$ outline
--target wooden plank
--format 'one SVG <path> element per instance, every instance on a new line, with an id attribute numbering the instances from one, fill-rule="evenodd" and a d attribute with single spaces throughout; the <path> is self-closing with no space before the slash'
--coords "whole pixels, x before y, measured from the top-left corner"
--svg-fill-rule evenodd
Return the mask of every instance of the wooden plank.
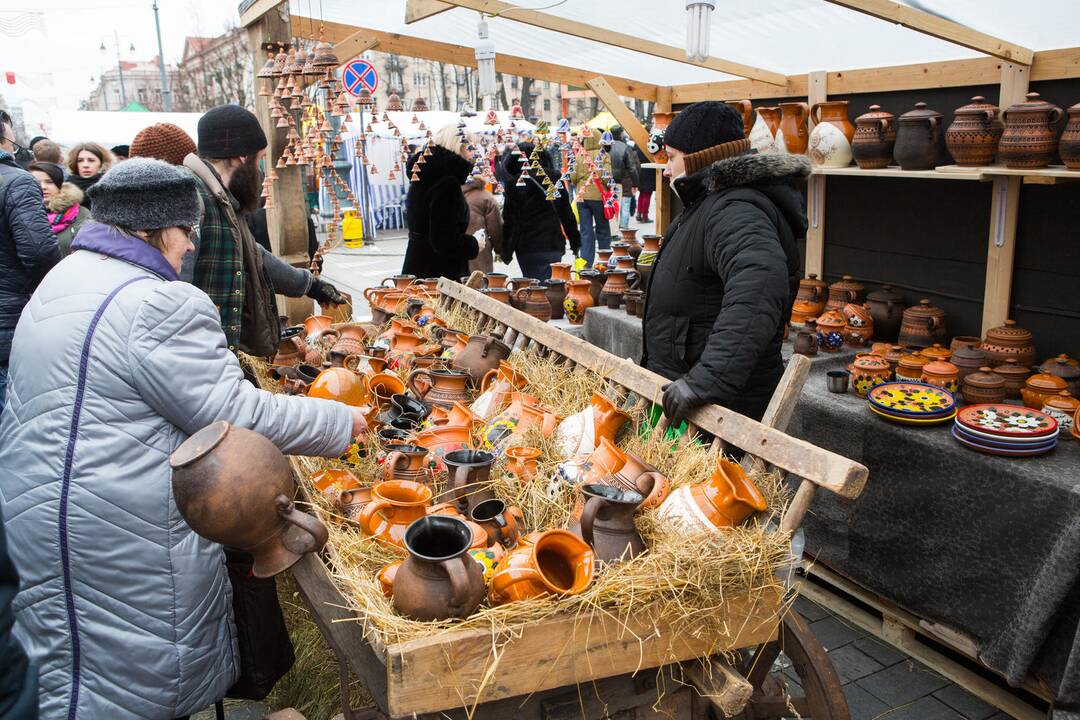
<path id="1" fill-rule="evenodd" d="M 405 15 L 405 23 L 410 24 L 426 18 L 434 16 L 447 11 L 453 9 L 453 6 L 439 0 L 406 0 Z"/>
<path id="2" fill-rule="evenodd" d="M 672 189 L 669 182 L 664 173 L 663 167 L 655 170 L 656 174 L 655 213 L 654 217 L 655 225 L 655 234 L 664 235 L 671 221 Z M 666 113 L 672 111 L 672 88 L 659 88 L 655 105 L 655 111 Z"/>
<path id="3" fill-rule="evenodd" d="M 398 717 L 481 703 L 638 671 L 655 672 L 655 667 L 749 646 L 775 638 L 783 603 L 779 591 L 771 589 L 752 595 L 746 592 L 732 594 L 722 608 L 730 631 L 718 637 L 695 638 L 683 633 L 675 633 L 645 617 L 618 618 L 602 614 L 583 621 L 574 617 L 559 617 L 525 626 L 510 640 L 499 647 L 489 630 L 469 630 L 387 646 L 388 692 L 387 703 L 391 716 Z"/>
<path id="4" fill-rule="evenodd" d="M 637 146 L 650 162 L 654 161 L 654 157 L 648 149 L 648 132 L 631 110 L 614 90 L 604 77 L 596 77 L 589 81 L 588 86 L 596 95 L 634 141 Z"/>
<path id="5" fill-rule="evenodd" d="M 893 0 L 826 0 L 830 3 L 858 11 L 949 42 L 1008 61 L 1028 65 L 1032 63 L 1034 56 L 1033 50 L 975 30 L 961 24 Z"/>
<path id="6" fill-rule="evenodd" d="M 955 166 L 945 166 L 929 170 L 903 170 L 896 166 L 876 169 L 865 169 L 854 166 L 839 168 L 829 168 L 815 167 L 812 171 L 812 175 L 852 176 L 870 178 L 894 178 L 983 181 L 988 179 L 986 169 Z"/>
<path id="7" fill-rule="evenodd" d="M 820 173 L 807 179 L 807 221 L 805 269 L 807 274 L 815 274 L 819 277 L 824 277 L 825 211 L 826 180 Z M 808 77 L 808 101 L 812 107 L 815 103 L 824 102 L 827 98 L 827 73 L 821 71 L 812 73 Z M 812 130 L 814 123 L 812 117 L 809 122 Z"/>
<path id="8" fill-rule="evenodd" d="M 473 47 L 430 40 L 343 23 L 325 22 L 325 36 L 329 42 L 336 43 L 359 31 L 363 31 L 378 42 L 380 52 L 384 52 L 454 64 L 465 67 L 477 67 Z M 589 80 L 599 75 L 603 75 L 619 95 L 655 101 L 658 85 L 652 84 L 590 70 L 543 62 L 499 52 L 496 56 L 496 70 L 512 75 L 530 77 L 551 82 L 584 87 Z M 310 18 L 293 15 L 297 22 L 310 23 Z"/>
<path id="9" fill-rule="evenodd" d="M 763 99 L 787 97 L 805 97 L 807 92 L 807 75 L 791 75 L 783 86 L 751 80 L 735 80 L 675 85 L 671 89 L 672 104 L 681 105 L 707 100 Z"/>
<path id="10" fill-rule="evenodd" d="M 245 27 L 249 27 L 260 19 L 266 14 L 279 6 L 285 2 L 285 0 L 256 0 L 247 4 L 246 9 L 241 9 L 240 14 L 240 26 Z M 262 66 L 261 62 L 254 66 L 256 69 Z"/>
<path id="11" fill-rule="evenodd" d="M 706 405 L 691 413 L 688 419 L 707 431 L 779 468 L 811 481 L 845 497 L 857 497 L 867 480 L 868 470 L 861 464 L 776 430 L 730 410 L 714 405 Z M 444 277 L 439 284 L 440 292 L 450 295 L 522 332 L 591 370 L 608 378 L 652 402 L 658 402 L 662 395 L 661 386 L 667 383 L 667 379 L 629 361 L 617 358 L 582 339 L 574 337 L 556 328 Z"/>
<path id="12" fill-rule="evenodd" d="M 714 57 L 701 61 L 695 61 L 688 59 L 684 48 L 664 44 L 637 36 L 619 32 L 539 11 L 521 8 L 501 0 L 445 0 L 449 4 L 474 10 L 529 25 L 673 61 L 707 68 L 739 77 L 747 78 L 783 87 L 787 82 L 786 75 L 759 68 Z"/>
<path id="13" fill-rule="evenodd" d="M 335 43 L 333 49 L 341 64 L 343 64 L 378 45 L 378 40 L 365 31 L 358 31 Z"/>

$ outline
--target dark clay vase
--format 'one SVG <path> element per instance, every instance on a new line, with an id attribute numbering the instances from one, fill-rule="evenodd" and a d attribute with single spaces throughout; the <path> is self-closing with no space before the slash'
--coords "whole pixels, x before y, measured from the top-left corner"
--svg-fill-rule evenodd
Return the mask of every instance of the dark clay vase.
<path id="1" fill-rule="evenodd" d="M 328 531 L 320 521 L 296 508 L 292 500 L 296 490 L 293 471 L 288 461 L 272 442 L 258 433 L 218 420 L 197 432 L 181 444 L 170 456 L 173 495 L 178 510 L 191 529 L 203 538 L 252 553 L 254 560 L 252 572 L 257 578 L 271 577 L 289 568 L 306 553 L 320 551 L 327 541 Z"/>
<path id="2" fill-rule="evenodd" d="M 490 371 L 498 368 L 500 361 L 506 360 L 510 354 L 510 348 L 497 336 L 474 335 L 470 337 L 468 344 L 453 360 L 452 365 L 455 369 L 463 370 L 470 375 L 469 385 L 474 388 L 478 388 L 485 375 Z"/>
<path id="3" fill-rule="evenodd" d="M 413 522 L 405 533 L 404 545 L 409 555 L 392 576 L 392 597 L 395 610 L 403 615 L 418 620 L 435 620 L 467 617 L 481 604 L 486 590 L 482 568 L 468 553 L 472 540 L 472 531 L 462 519 L 444 515 L 427 515 Z"/>
<path id="4" fill-rule="evenodd" d="M 903 170 L 928 170 L 948 163 L 949 159 L 945 144 L 941 113 L 928 108 L 925 103 L 916 103 L 915 109 L 901 115 L 898 121 L 897 137 L 893 152 L 895 160 Z"/>
<path id="5" fill-rule="evenodd" d="M 560 279 L 549 279 L 547 282 L 547 289 L 546 294 L 551 310 L 551 319 L 555 320 L 564 319 L 564 314 L 563 301 L 566 295 L 566 290 L 565 281 Z"/>
<path id="6" fill-rule="evenodd" d="M 903 297 L 889 285 L 883 285 L 880 289 L 867 294 L 867 303 L 873 322 L 873 336 L 874 340 L 886 342 L 895 342 L 898 337 L 905 307 Z"/>
<path id="7" fill-rule="evenodd" d="M 644 499 L 640 493 L 601 484 L 582 485 L 581 492 L 585 499 L 585 504 L 580 521 L 581 536 L 593 549 L 598 559 L 603 562 L 612 562 L 632 559 L 647 549 L 635 526 L 634 515 Z"/>

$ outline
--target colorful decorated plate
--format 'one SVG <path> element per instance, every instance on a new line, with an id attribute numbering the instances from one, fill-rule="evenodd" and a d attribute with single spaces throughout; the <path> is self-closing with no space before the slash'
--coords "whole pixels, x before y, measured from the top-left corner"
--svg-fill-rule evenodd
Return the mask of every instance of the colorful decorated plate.
<path id="1" fill-rule="evenodd" d="M 991 434 L 1013 437 L 1037 437 L 1052 434 L 1058 432 L 1058 425 L 1055 419 L 1045 413 L 1023 406 L 999 404 L 980 404 L 965 407 L 958 412 L 957 423 L 969 429 Z"/>
<path id="2" fill-rule="evenodd" d="M 948 392 L 935 386 L 914 382 L 891 382 L 875 386 L 868 394 L 868 399 L 871 405 L 878 409 L 895 414 L 903 414 L 915 416 L 924 415 L 933 415 L 950 410 L 955 407 L 955 398 Z"/>
<path id="3" fill-rule="evenodd" d="M 917 425 L 929 425 L 938 424 L 949 421 L 956 417 L 955 410 L 939 417 L 914 417 L 897 415 L 893 415 L 882 411 L 873 406 L 869 406 L 871 411 L 877 415 L 888 420 L 902 424 Z"/>
<path id="4" fill-rule="evenodd" d="M 916 420 L 927 419 L 939 419 L 948 416 L 953 416 L 956 412 L 956 408 L 952 407 L 945 410 L 931 413 L 912 413 L 901 411 L 896 411 L 870 403 L 870 408 L 883 414 L 899 418 Z"/>
<path id="5" fill-rule="evenodd" d="M 1044 454 L 1052 450 L 1057 445 L 1056 441 L 1048 446 L 1043 446 L 1034 448 L 1012 449 L 997 448 L 979 444 L 965 438 L 958 434 L 955 427 L 952 432 L 954 438 L 963 445 L 969 448 L 985 454 L 1009 457 L 1031 457 Z"/>
<path id="6" fill-rule="evenodd" d="M 971 429 L 958 423 L 954 426 L 961 435 L 975 442 L 991 441 L 1011 447 L 1021 447 L 1036 446 L 1056 441 L 1060 433 L 1053 433 L 1031 437 L 1013 437 L 996 434 L 987 433 Z"/>

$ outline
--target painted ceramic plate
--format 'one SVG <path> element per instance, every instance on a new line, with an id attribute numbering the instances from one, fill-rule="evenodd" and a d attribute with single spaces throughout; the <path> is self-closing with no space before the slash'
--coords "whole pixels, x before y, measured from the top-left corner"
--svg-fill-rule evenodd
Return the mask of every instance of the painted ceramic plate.
<path id="1" fill-rule="evenodd" d="M 954 426 L 961 435 L 975 442 L 991 441 L 1010 447 L 1019 447 L 1036 446 L 1056 441 L 1060 433 L 1053 433 L 1031 437 L 1013 437 L 976 431 L 958 423 Z"/>
<path id="2" fill-rule="evenodd" d="M 899 418 L 915 420 L 930 419 L 940 419 L 947 416 L 954 416 L 956 412 L 956 407 L 951 407 L 944 410 L 931 413 L 914 413 L 903 411 L 898 411 L 883 407 L 870 402 L 869 406 L 874 410 L 883 414 Z"/>
<path id="3" fill-rule="evenodd" d="M 1042 455 L 1054 449 L 1057 443 L 1055 442 L 1048 446 L 1031 449 L 1007 449 L 997 448 L 981 445 L 966 439 L 959 435 L 954 428 L 952 433 L 954 438 L 961 444 L 969 448 L 985 454 L 1008 457 L 1030 457 Z"/>
<path id="4" fill-rule="evenodd" d="M 928 384 L 912 382 L 891 382 L 877 386 L 868 393 L 868 400 L 874 407 L 888 412 L 912 415 L 932 415 L 955 408 L 955 398 L 945 390 Z"/>
<path id="5" fill-rule="evenodd" d="M 894 415 L 882 411 L 871 405 L 869 409 L 877 415 L 890 421 L 902 424 L 917 425 L 930 425 L 943 423 L 953 419 L 956 415 L 955 410 L 939 417 L 924 418 Z"/>
<path id="6" fill-rule="evenodd" d="M 965 407 L 958 413 L 957 422 L 966 428 L 996 435 L 1015 437 L 1037 437 L 1058 432 L 1058 425 L 1055 419 L 1040 411 L 1022 406 L 999 404 L 979 404 Z"/>

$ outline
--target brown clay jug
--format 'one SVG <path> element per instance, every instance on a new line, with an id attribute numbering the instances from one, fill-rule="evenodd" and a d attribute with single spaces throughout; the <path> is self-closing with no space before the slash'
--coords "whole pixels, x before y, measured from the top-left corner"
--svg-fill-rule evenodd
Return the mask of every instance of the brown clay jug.
<path id="1" fill-rule="evenodd" d="M 558 320 L 564 318 L 564 312 L 563 301 L 566 295 L 566 281 L 559 279 L 549 279 L 546 284 L 547 288 L 546 295 L 550 307 L 551 319 Z"/>
<path id="2" fill-rule="evenodd" d="M 523 537 L 515 547 L 510 550 L 496 568 L 490 586 L 489 597 L 492 604 L 497 605 L 549 595 L 573 595 L 583 593 L 592 581 L 595 571 L 595 553 L 582 539 L 566 530 L 554 529 L 541 532 L 535 532 Z"/>
<path id="3" fill-rule="evenodd" d="M 485 275 L 486 288 L 505 288 L 509 277 L 503 273 L 489 273 Z"/>
<path id="4" fill-rule="evenodd" d="M 515 506 L 508 506 L 502 499 L 492 498 L 475 504 L 469 512 L 469 518 L 483 528 L 489 538 L 489 544 L 499 543 L 505 547 L 513 547 L 524 532 L 524 518 L 521 509 Z"/>
<path id="5" fill-rule="evenodd" d="M 1046 167 L 1053 158 L 1056 147 L 1057 125 L 1064 113 L 1061 108 L 1041 99 L 1039 93 L 1031 92 L 1026 95 L 1027 101 L 1013 105 L 1002 113 L 1005 124 L 1005 129 L 1000 141 L 998 155 L 1001 162 L 1008 168 L 1021 169 L 1036 169 Z"/>
<path id="6" fill-rule="evenodd" d="M 454 502 L 460 512 L 467 513 L 482 502 L 493 498 L 494 494 L 489 482 L 490 470 L 495 458 L 494 454 L 481 450 L 455 450 L 445 454 L 443 459 L 448 469 L 449 475 L 444 502 Z"/>
<path id="7" fill-rule="evenodd" d="M 627 279 L 628 272 L 626 269 L 619 268 L 608 271 L 606 279 L 601 292 L 601 303 L 612 309 L 616 309 L 621 305 L 623 294 L 630 288 Z"/>
<path id="8" fill-rule="evenodd" d="M 515 300 L 517 307 L 531 316 L 543 322 L 551 320 L 551 308 L 547 296 L 547 286 L 541 285 L 532 285 L 515 291 L 511 297 Z"/>
<path id="9" fill-rule="evenodd" d="M 510 364 L 504 360 L 499 362 L 498 369 L 489 371 L 483 378 L 480 387 L 481 393 L 470 407 L 471 411 L 485 420 L 493 417 L 503 410 L 510 402 L 513 393 L 526 387 L 529 383 L 529 379 L 514 369 Z"/>
<path id="10" fill-rule="evenodd" d="M 474 388 L 479 387 L 487 373 L 498 368 L 501 362 L 510 356 L 510 348 L 497 336 L 473 335 L 469 339 L 466 347 L 455 356 L 452 362 L 452 367 L 467 372 L 469 376 L 469 385 Z"/>
<path id="11" fill-rule="evenodd" d="M 304 327 L 292 327 L 283 330 L 280 337 L 277 351 L 273 359 L 273 365 L 278 366 L 293 367 L 305 360 L 305 344 L 303 339 Z"/>
<path id="12" fill-rule="evenodd" d="M 945 139 L 948 150 L 957 165 L 974 167 L 992 165 L 997 155 L 999 142 L 1004 130 L 999 108 L 988 102 L 981 96 L 974 96 L 970 103 L 955 110 L 953 122 L 946 131 Z"/>
<path id="13" fill-rule="evenodd" d="M 629 414 L 615 406 L 611 400 L 601 393 L 594 392 L 590 401 L 590 405 L 581 411 L 566 418 L 558 427 L 555 437 L 557 448 L 567 457 L 591 453 L 599 446 L 602 437 L 613 443 L 617 433 L 630 418 Z"/>
<path id="14" fill-rule="evenodd" d="M 666 499 L 670 490 L 670 480 L 655 468 L 630 451 L 626 451 L 624 464 L 611 478 L 611 483 L 623 489 L 635 491 L 641 494 L 644 499 L 641 504 L 641 509 L 649 509 L 657 507 Z"/>
<path id="15" fill-rule="evenodd" d="M 593 300 L 590 290 L 591 281 L 583 279 L 567 281 L 567 293 L 563 304 L 566 318 L 571 324 L 578 325 L 583 324 L 586 310 L 596 304 Z"/>
<path id="16" fill-rule="evenodd" d="M 257 577 L 271 577 L 290 567 L 306 553 L 320 551 L 328 538 L 328 530 L 319 520 L 297 509 L 292 500 L 296 490 L 294 476 L 289 462 L 272 442 L 258 433 L 218 420 L 198 431 L 182 443 L 169 458 L 172 474 L 172 491 L 178 511 L 193 531 L 204 538 L 249 552 L 254 556 L 253 574 Z"/>
<path id="17" fill-rule="evenodd" d="M 778 105 L 777 106 L 761 107 L 757 108 L 757 113 L 765 123 L 774 138 L 780 126 L 781 118 L 781 111 Z"/>
<path id="18" fill-rule="evenodd" d="M 755 119 L 754 110 L 751 102 L 747 99 L 741 99 L 743 100 L 725 101 L 725 104 L 737 111 L 742 119 L 744 130 L 744 137 L 748 139 Z"/>
<path id="19" fill-rule="evenodd" d="M 438 369 L 426 369 L 422 368 L 414 370 L 410 373 L 406 382 L 407 387 L 418 397 L 428 404 L 449 409 L 458 401 L 466 402 L 470 400 L 470 395 L 466 387 L 470 377 L 468 373 L 460 370 Z M 422 377 L 427 379 L 430 387 L 424 392 L 420 392 L 417 386 L 417 380 Z"/>
<path id="20" fill-rule="evenodd" d="M 781 120 L 779 128 L 783 133 L 783 138 L 787 151 L 792 154 L 805 154 L 807 150 L 809 139 L 808 121 L 809 113 L 809 106 L 803 102 L 779 103 L 781 114 Z"/>
<path id="21" fill-rule="evenodd" d="M 427 484 L 433 480 L 428 461 L 429 452 L 427 448 L 408 444 L 387 446 L 389 451 L 384 462 L 383 481 L 402 480 Z"/>
<path id="22" fill-rule="evenodd" d="M 514 476 L 520 482 L 524 484 L 535 478 L 538 470 L 541 451 L 536 447 L 518 446 L 509 448 L 504 452 L 507 459 L 506 472 Z"/>
<path id="23" fill-rule="evenodd" d="M 634 516 L 644 498 L 640 493 L 604 484 L 585 484 L 581 489 L 585 502 L 580 521 L 581 536 L 593 549 L 598 560 L 609 563 L 633 558 L 645 551 L 646 547 L 635 526 Z"/>
<path id="24" fill-rule="evenodd" d="M 566 281 L 571 279 L 571 273 L 572 267 L 569 263 L 558 262 L 550 264 L 551 270 L 550 279 Z"/>

